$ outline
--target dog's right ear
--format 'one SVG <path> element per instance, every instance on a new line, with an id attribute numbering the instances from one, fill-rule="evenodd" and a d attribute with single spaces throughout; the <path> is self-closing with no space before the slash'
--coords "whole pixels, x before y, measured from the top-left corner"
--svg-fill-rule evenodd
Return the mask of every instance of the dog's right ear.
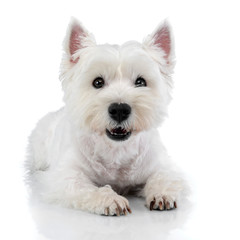
<path id="1" fill-rule="evenodd" d="M 72 17 L 68 27 L 66 36 L 64 42 L 64 50 L 67 55 L 69 61 L 74 64 L 78 62 L 80 56 L 79 55 L 79 50 L 86 47 L 96 44 L 95 40 L 92 34 L 89 33 L 78 20 Z"/>

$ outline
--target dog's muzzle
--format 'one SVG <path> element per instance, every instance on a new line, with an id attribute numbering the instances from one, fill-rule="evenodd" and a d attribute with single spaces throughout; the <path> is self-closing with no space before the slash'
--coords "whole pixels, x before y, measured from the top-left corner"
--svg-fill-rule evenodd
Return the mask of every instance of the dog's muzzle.
<path id="1" fill-rule="evenodd" d="M 124 121 L 128 119 L 131 113 L 131 108 L 128 104 L 124 103 L 114 103 L 110 105 L 108 109 L 108 113 L 112 120 L 113 120 L 118 124 L 120 124 Z M 122 141 L 126 140 L 130 137 L 131 133 L 131 132 L 120 126 L 117 127 L 110 130 L 106 129 L 106 133 L 109 138 L 116 141 Z"/>

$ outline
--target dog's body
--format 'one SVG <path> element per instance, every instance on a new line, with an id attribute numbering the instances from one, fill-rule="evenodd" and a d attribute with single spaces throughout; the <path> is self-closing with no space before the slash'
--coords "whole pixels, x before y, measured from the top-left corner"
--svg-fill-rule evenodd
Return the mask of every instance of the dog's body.
<path id="1" fill-rule="evenodd" d="M 62 80 L 64 93 L 65 107 L 55 113 L 50 113 L 40 121 L 30 137 L 29 156 L 27 163 L 31 185 L 45 201 L 58 203 L 62 205 L 105 215 L 124 214 L 131 211 L 127 199 L 119 194 L 135 193 L 146 198 L 146 205 L 151 209 L 170 209 L 176 207 L 176 202 L 184 190 L 184 182 L 179 173 L 176 172 L 160 140 L 157 128 L 163 120 L 167 112 L 166 108 L 171 98 L 169 92 L 171 88 L 171 75 L 174 64 L 173 46 L 169 27 L 167 23 L 162 24 L 154 33 L 146 38 L 143 44 L 135 42 L 128 42 L 121 46 L 103 45 L 96 45 L 94 38 L 75 20 L 71 21 L 64 44 L 65 54 L 62 63 Z"/>

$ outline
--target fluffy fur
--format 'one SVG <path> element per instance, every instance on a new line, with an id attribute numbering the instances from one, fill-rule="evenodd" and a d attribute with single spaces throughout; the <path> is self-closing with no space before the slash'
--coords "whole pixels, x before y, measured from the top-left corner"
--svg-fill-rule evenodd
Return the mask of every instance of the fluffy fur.
<path id="1" fill-rule="evenodd" d="M 139 196 L 145 197 L 147 207 L 151 209 L 169 209 L 177 207 L 177 201 L 183 193 L 185 188 L 184 182 L 181 176 L 170 162 L 169 158 L 160 140 L 157 128 L 159 127 L 167 113 L 167 107 L 171 99 L 170 94 L 172 83 L 171 76 L 174 65 L 174 56 L 173 41 L 169 25 L 166 21 L 158 27 L 152 34 L 146 37 L 142 44 L 134 41 L 128 42 L 120 46 L 107 44 L 98 46 L 94 38 L 75 18 L 69 25 L 64 43 L 64 54 L 61 66 L 61 79 L 64 92 L 64 98 L 65 106 L 57 112 L 50 113 L 40 120 L 30 138 L 27 166 L 29 183 L 35 194 L 37 194 L 45 201 L 84 210 L 98 214 L 113 215 L 119 215 L 131 212 L 128 201 L 122 194 L 135 193 Z M 119 124 L 111 119 L 108 112 L 108 107 L 113 103 L 126 103 L 131 106 L 132 112 L 127 120 Z M 120 126 L 132 133 L 129 139 L 122 141 L 114 141 L 106 136 L 106 129 L 111 129 Z M 98 77 L 102 77 L 105 82 L 104 87 L 99 89 L 94 88 L 91 82 Z M 138 77 L 144 78 L 147 83 L 147 87 L 136 87 L 135 82 Z"/>

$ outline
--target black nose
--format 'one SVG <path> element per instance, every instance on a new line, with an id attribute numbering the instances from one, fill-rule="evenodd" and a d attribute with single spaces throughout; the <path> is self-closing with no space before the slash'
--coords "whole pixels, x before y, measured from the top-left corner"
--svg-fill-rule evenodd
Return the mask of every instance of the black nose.
<path id="1" fill-rule="evenodd" d="M 131 108 L 128 104 L 124 103 L 114 103 L 110 105 L 108 109 L 108 112 L 111 118 L 119 123 L 120 123 L 128 118 L 131 112 Z"/>

